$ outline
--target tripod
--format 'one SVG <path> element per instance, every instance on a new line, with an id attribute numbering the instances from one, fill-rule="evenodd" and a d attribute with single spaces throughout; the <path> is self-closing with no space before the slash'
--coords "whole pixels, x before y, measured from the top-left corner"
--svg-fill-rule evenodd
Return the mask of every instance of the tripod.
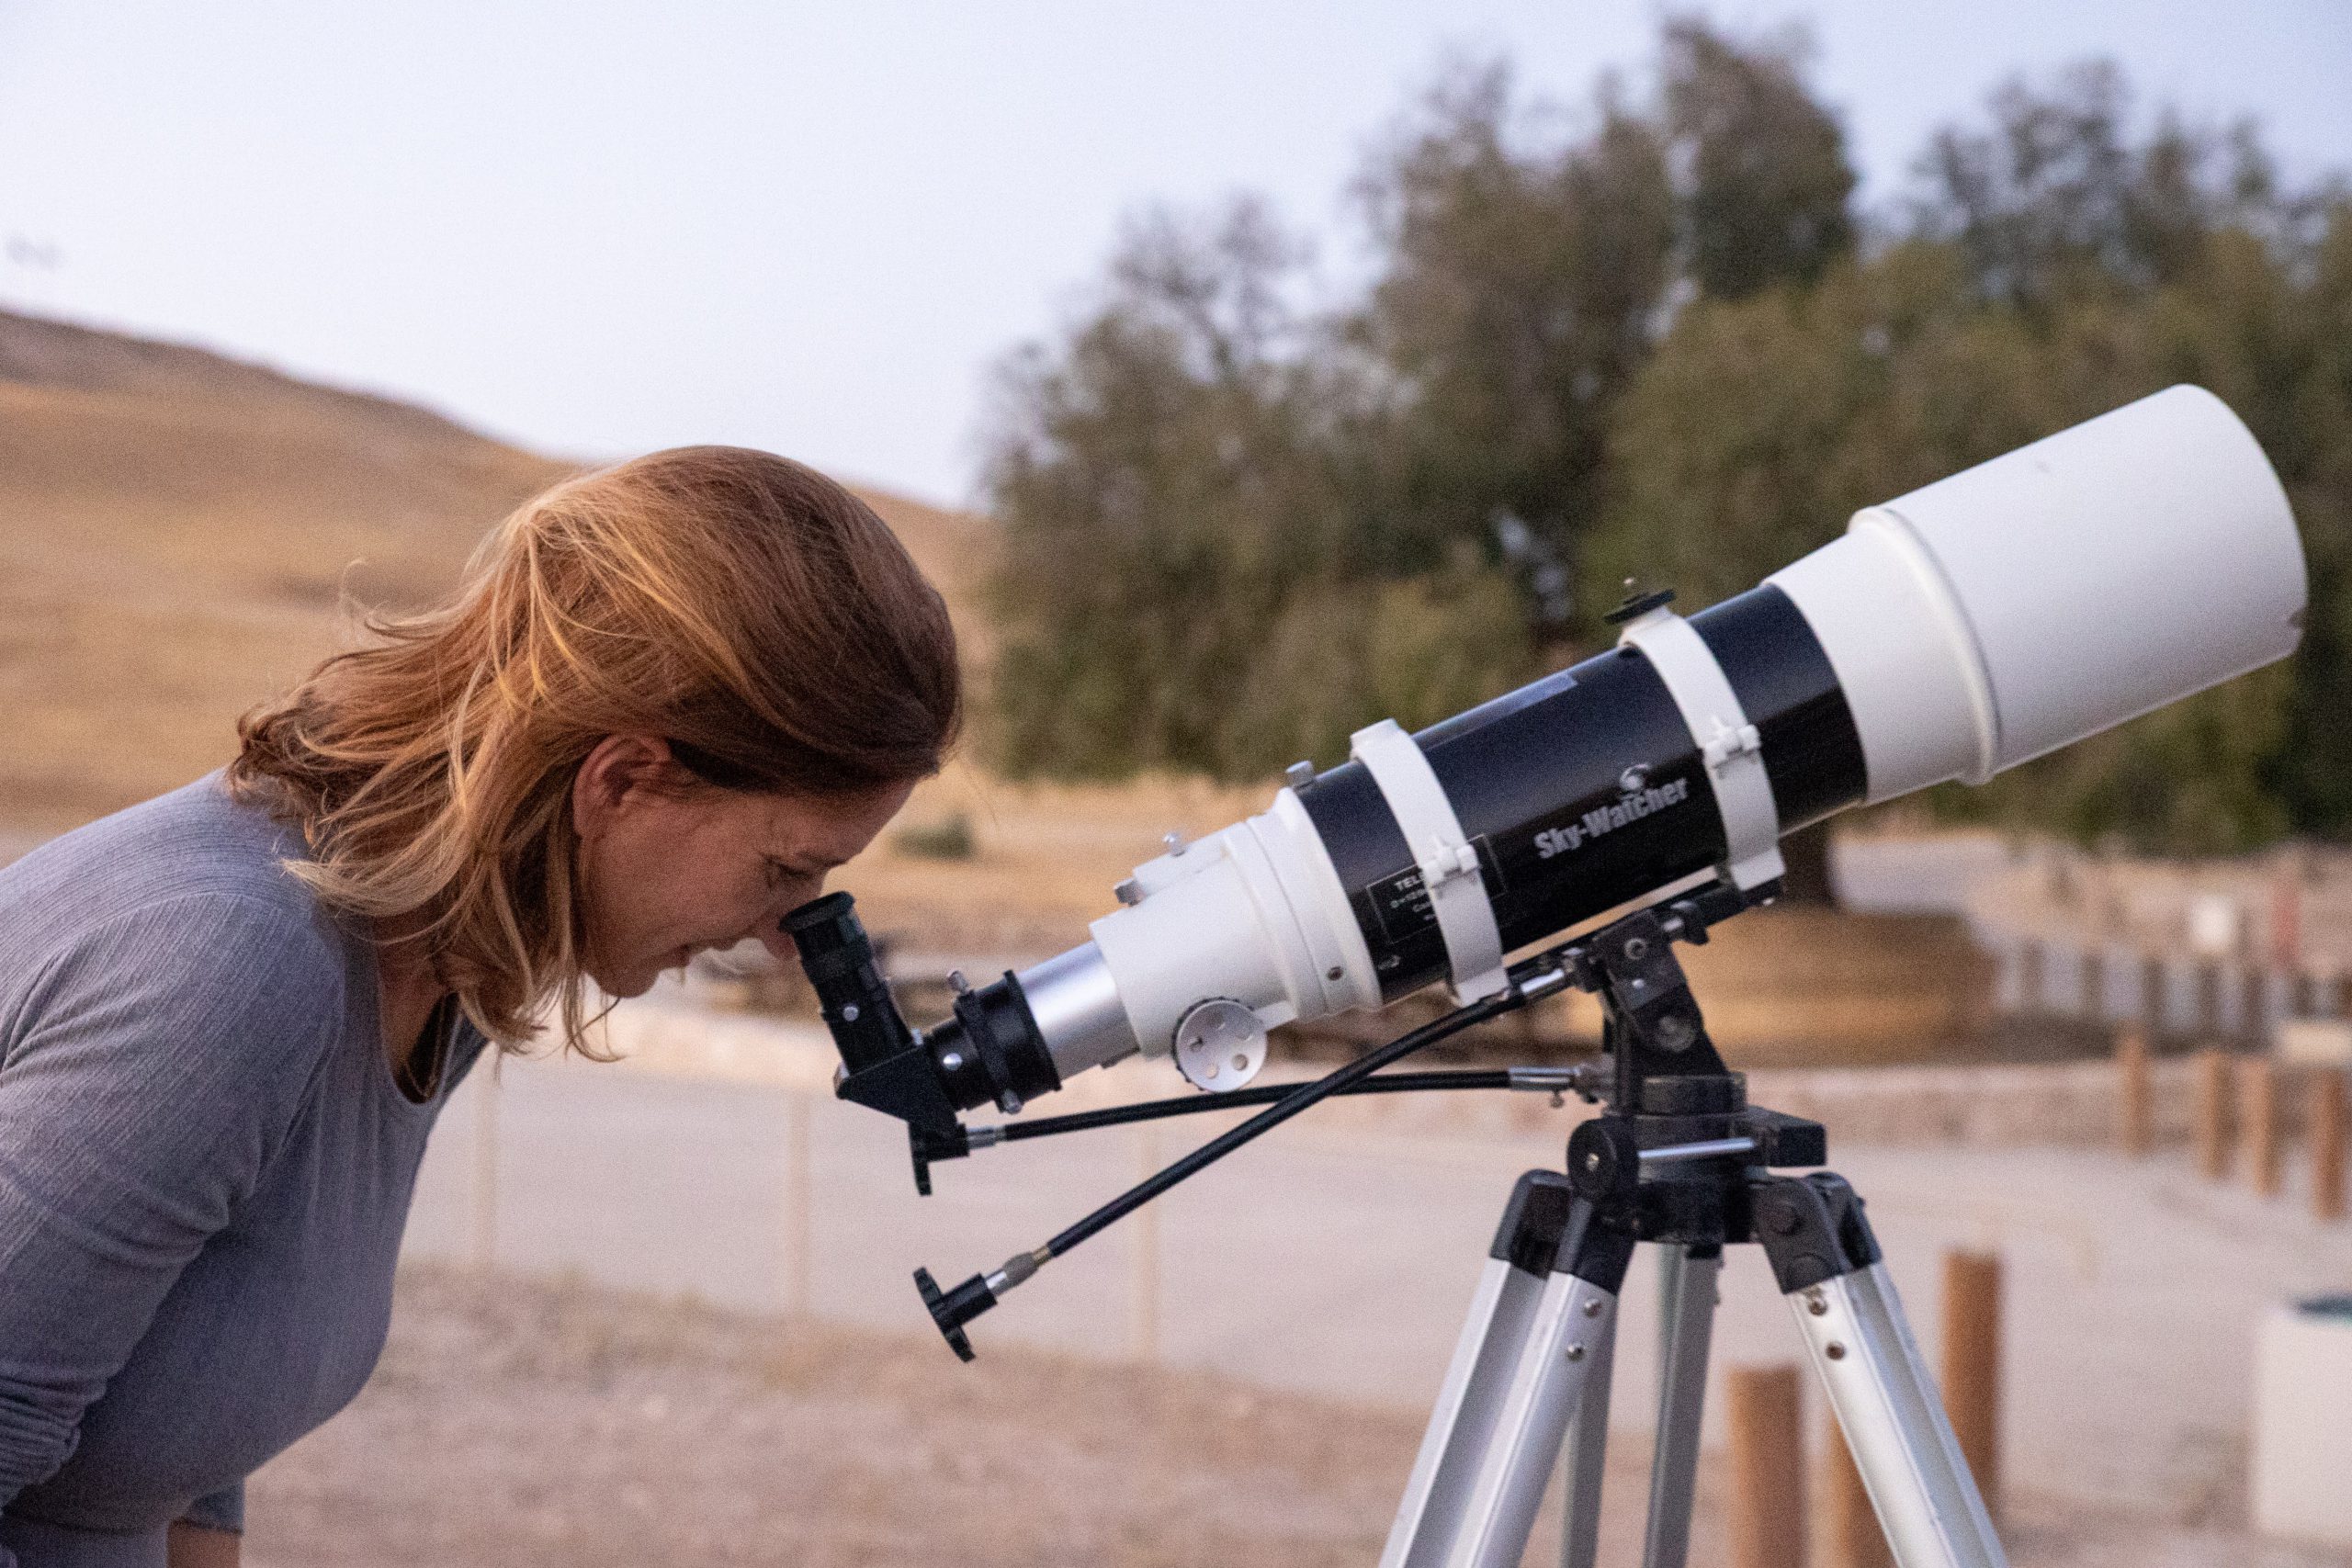
<path id="1" fill-rule="evenodd" d="M 1618 1296 L 1637 1244 L 1663 1247 L 1667 1268 L 1659 1418 L 1644 1568 L 1685 1568 L 1716 1282 L 1725 1245 L 1760 1243 L 1798 1324 L 1900 1568 L 2006 1568 L 2006 1559 L 1910 1333 L 1857 1194 L 1835 1174 L 1776 1175 L 1773 1168 L 1823 1166 L 1827 1144 L 1821 1124 L 1747 1105 L 1744 1077 L 1728 1070 L 1708 1037 L 1673 944 L 1705 942 L 1709 925 L 1764 899 L 1721 882 L 1510 965 L 1506 987 L 1394 1040 L 1312 1083 L 1261 1087 L 984 1127 L 909 1125 L 917 1190 L 930 1192 L 933 1164 L 1006 1143 L 1243 1105 L 1265 1107 L 1034 1248 L 944 1292 L 924 1269 L 914 1279 L 934 1324 L 961 1358 L 974 1355 L 965 1326 L 1052 1261 L 1227 1155 L 1330 1096 L 1476 1088 L 1573 1092 L 1604 1106 L 1569 1138 L 1566 1170 L 1528 1172 L 1511 1196 L 1381 1561 L 1381 1568 L 1517 1568 L 1554 1464 L 1566 1446 L 1568 1479 L 1563 1568 L 1593 1568 Z M 1383 1074 L 1405 1056 L 1571 984 L 1600 998 L 1607 1072 L 1586 1066 Z"/>
<path id="2" fill-rule="evenodd" d="M 1602 1112 L 1579 1126 L 1568 1144 L 1567 1171 L 1530 1171 L 1513 1190 L 1381 1561 L 1381 1568 L 1517 1568 L 1551 1472 L 1566 1449 L 1563 1568 L 1592 1568 L 1596 1555 L 1614 1336 L 1621 1286 L 1637 1243 L 1664 1248 L 1658 1418 L 1643 1568 L 1683 1568 L 1687 1556 L 1716 1284 L 1725 1245 L 1758 1242 L 1786 1297 L 1900 1568 L 2005 1568 L 2006 1560 L 1852 1188 L 1834 1174 L 1777 1175 L 1771 1167 L 1823 1165 L 1827 1145 L 1820 1124 L 1746 1105 L 1744 1078 L 1728 1071 L 1708 1039 L 1672 942 L 1705 940 L 1703 924 L 1640 911 L 1576 949 L 1577 984 L 1600 997 L 1614 1077 Z"/>

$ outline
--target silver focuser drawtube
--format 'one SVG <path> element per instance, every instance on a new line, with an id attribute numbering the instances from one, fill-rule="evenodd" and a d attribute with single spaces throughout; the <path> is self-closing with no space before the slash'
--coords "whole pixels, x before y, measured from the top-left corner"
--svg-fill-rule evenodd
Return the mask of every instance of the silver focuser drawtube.
<path id="1" fill-rule="evenodd" d="M 1135 1054 L 1138 1050 L 1114 976 L 1096 944 L 1090 942 L 1020 972 L 1017 976 L 1037 1032 L 1064 1080 L 1085 1068 L 1107 1065 Z"/>

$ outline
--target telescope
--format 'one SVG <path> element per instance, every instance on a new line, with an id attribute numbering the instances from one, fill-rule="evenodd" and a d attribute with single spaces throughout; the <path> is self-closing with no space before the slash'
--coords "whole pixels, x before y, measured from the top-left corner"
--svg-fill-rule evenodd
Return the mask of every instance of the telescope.
<path id="1" fill-rule="evenodd" d="M 1009 1116 L 1080 1072 L 1136 1055 L 1166 1058 L 1198 1089 L 1230 1094 L 1258 1075 L 1273 1027 L 1384 1005 L 1442 980 L 1465 1006 L 1504 990 L 1506 954 L 1712 872 L 1752 899 L 1769 897 L 1782 870 L 1779 839 L 1849 807 L 1889 800 L 1952 779 L 1973 784 L 2292 652 L 2307 603 L 2303 555 L 2285 492 L 2250 432 L 2209 391 L 2180 385 L 1857 514 L 1845 534 L 1742 593 L 1685 618 L 1662 591 L 1620 605 L 1616 647 L 1410 736 L 1391 720 L 1355 732 L 1349 761 L 1324 771 L 1296 763 L 1267 811 L 1136 866 L 1087 943 L 978 987 L 956 985 L 953 1016 L 918 1035 L 898 1017 L 844 894 L 819 900 L 787 918 L 843 1060 L 838 1094 L 937 1134 L 953 1133 L 959 1112 L 991 1104 Z"/>
<path id="2" fill-rule="evenodd" d="M 1859 1194 L 1830 1170 L 1822 1125 L 1753 1105 L 1714 1047 L 1673 948 L 1778 894 L 1781 837 L 1841 811 L 1957 779 L 1973 784 L 2292 652 L 2308 597 L 2303 556 L 2286 495 L 2251 434 L 2210 392 L 2178 386 L 1855 515 L 1842 537 L 1687 619 L 1664 591 L 1627 598 L 1613 649 L 1410 736 L 1390 720 L 1356 731 L 1344 763 L 1295 766 L 1268 811 L 1138 865 L 1085 944 L 977 988 L 952 976 L 953 1016 L 919 1034 L 903 1022 L 848 895 L 833 893 L 786 917 L 842 1060 L 838 1094 L 905 1121 L 922 1192 L 932 1162 L 1019 1140 L 1244 1104 L 1262 1108 L 1031 1250 L 948 1290 L 915 1270 L 925 1308 L 959 1357 L 973 1356 L 966 1325 L 1040 1269 L 1222 1156 L 1332 1095 L 1468 1089 L 1531 1089 L 1601 1106 L 1568 1136 L 1564 1169 L 1522 1174 L 1506 1208 L 1383 1554 L 1382 1568 L 1515 1568 L 1565 1451 L 1563 1564 L 1595 1563 L 1619 1296 L 1637 1245 L 1660 1250 L 1659 1379 L 1645 1564 L 1687 1564 L 1713 1314 L 1724 1246 L 1755 1243 L 1771 1266 L 1899 1568 L 2006 1568 L 2007 1559 L 1906 1320 Z M 1571 1066 L 1385 1073 L 1435 1041 L 1574 986 L 1600 999 L 1602 1059 Z M 1272 1027 L 1386 1003 L 1442 981 L 1455 1009 L 1307 1083 L 1254 1087 Z M 1202 1093 L 1053 1117 L 1017 1114 L 1080 1072 L 1137 1055 L 1166 1059 Z M 1009 1121 L 967 1127 L 959 1113 L 992 1104 Z"/>

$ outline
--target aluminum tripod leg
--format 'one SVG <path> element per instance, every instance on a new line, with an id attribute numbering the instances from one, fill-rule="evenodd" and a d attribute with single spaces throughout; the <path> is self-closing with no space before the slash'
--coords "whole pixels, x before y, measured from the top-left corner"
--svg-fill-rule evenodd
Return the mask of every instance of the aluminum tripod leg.
<path id="1" fill-rule="evenodd" d="M 1756 1187 L 1758 1227 L 1899 1568 L 2007 1568 L 2007 1559 L 1905 1317 L 1894 1288 L 1850 1187 L 1833 1175 L 1770 1179 Z"/>
<path id="2" fill-rule="evenodd" d="M 1613 1366 L 1614 1332 L 1596 1336 L 1583 1389 L 1566 1435 L 1563 1473 L 1562 1568 L 1596 1568 Z"/>
<path id="3" fill-rule="evenodd" d="M 1541 1170 L 1522 1177 L 1508 1208 L 1381 1561 L 1382 1568 L 1518 1568 L 1562 1440 L 1579 1410 L 1592 1368 L 1611 1354 L 1616 1300 L 1632 1244 L 1592 1226 L 1590 1207 L 1574 1197 L 1564 1176 Z"/>
<path id="4" fill-rule="evenodd" d="M 1662 1251 L 1657 1420 L 1644 1560 L 1645 1568 L 1684 1568 L 1688 1551 L 1713 1326 L 1722 1260 L 1720 1247 L 1690 1247 L 1670 1245 Z"/>

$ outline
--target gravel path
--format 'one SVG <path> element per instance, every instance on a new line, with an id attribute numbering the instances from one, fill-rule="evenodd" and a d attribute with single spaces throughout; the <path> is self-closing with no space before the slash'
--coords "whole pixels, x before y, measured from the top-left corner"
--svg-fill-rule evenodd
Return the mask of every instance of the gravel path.
<path id="1" fill-rule="evenodd" d="M 1099 1366 L 995 1345 L 972 1367 L 956 1365 L 933 1339 L 893 1337 L 550 1281 L 414 1266 L 403 1274 L 391 1340 L 374 1379 L 351 1409 L 262 1471 L 250 1486 L 250 1568 L 402 1563 L 458 1568 L 640 1563 L 1012 1568 L 1316 1568 L 1374 1563 L 1419 1432 L 1417 1416 L 1260 1390 L 1205 1375 Z M 2221 1523 L 2188 1531 L 2073 1509 L 2026 1495 L 2013 1500 L 2007 1532 L 2018 1568 L 2318 1568 L 2345 1559 L 2256 1543 Z M 1644 1456 L 1612 1455 L 1604 1562 L 1635 1561 Z M 1693 1562 L 1723 1561 L 1712 1472 L 1702 1492 Z M 1550 1510 L 1528 1561 L 1554 1561 Z"/>

